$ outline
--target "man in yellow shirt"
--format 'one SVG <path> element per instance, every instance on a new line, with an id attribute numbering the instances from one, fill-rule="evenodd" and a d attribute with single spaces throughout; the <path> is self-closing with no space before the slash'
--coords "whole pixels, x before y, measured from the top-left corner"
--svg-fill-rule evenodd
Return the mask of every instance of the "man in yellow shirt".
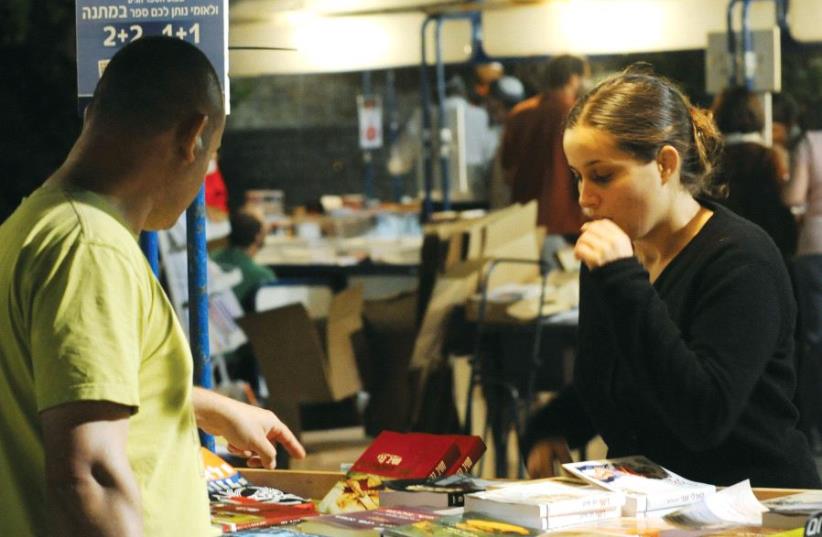
<path id="1" fill-rule="evenodd" d="M 63 165 L 0 226 L 0 478 L 1 534 L 16 536 L 66 535 L 71 536 L 210 535 L 207 499 L 195 427 L 226 437 L 234 450 L 257 466 L 274 467 L 277 441 L 298 458 L 305 453 L 293 435 L 271 412 L 239 403 L 191 385 L 192 365 L 189 347 L 165 295 L 140 252 L 136 239 L 140 230 L 170 227 L 200 189 L 210 157 L 220 144 L 225 119 L 219 81 L 207 58 L 193 46 L 170 38 L 143 38 L 122 49 L 111 61 L 96 89 L 82 132 Z"/>

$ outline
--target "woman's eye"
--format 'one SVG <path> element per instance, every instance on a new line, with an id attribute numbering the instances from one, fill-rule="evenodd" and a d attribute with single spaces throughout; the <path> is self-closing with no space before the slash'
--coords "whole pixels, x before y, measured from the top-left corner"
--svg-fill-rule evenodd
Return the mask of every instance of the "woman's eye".
<path id="1" fill-rule="evenodd" d="M 613 174 L 602 174 L 593 173 L 591 174 L 591 178 L 594 182 L 601 183 L 606 183 L 611 180 Z"/>

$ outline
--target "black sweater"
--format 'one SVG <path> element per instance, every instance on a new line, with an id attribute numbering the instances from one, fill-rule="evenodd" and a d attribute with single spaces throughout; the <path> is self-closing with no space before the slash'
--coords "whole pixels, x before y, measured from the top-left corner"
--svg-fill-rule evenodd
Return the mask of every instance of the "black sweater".
<path id="1" fill-rule="evenodd" d="M 523 446 L 526 451 L 540 438 L 563 434 L 574 447 L 599 432 L 608 445 L 610 458 L 639 453 L 690 479 L 725 485 L 749 478 L 754 486 L 797 487 L 821 487 L 805 437 L 795 427 L 798 413 L 791 402 L 795 386 L 793 334 L 796 314 L 790 281 L 778 250 L 762 230 L 713 202 L 700 201 L 715 213 L 692 240 L 651 285 L 648 274 L 635 258 L 622 259 L 581 275 L 579 350 L 574 373 L 574 385 L 531 419 Z"/>

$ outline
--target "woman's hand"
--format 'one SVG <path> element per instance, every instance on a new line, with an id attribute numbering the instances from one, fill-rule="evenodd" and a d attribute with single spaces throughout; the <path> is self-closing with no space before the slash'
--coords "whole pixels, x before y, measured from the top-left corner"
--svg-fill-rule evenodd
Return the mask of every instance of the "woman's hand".
<path id="1" fill-rule="evenodd" d="M 566 463 L 572 462 L 569 448 L 567 442 L 564 438 L 552 438 L 539 441 L 532 447 L 528 455 L 526 465 L 529 477 L 533 479 L 558 476 L 559 469 L 554 467 Z"/>
<path id="2" fill-rule="evenodd" d="M 193 402 L 198 426 L 210 434 L 223 436 L 229 442 L 229 450 L 233 453 L 247 458 L 249 466 L 273 469 L 276 465 L 276 443 L 283 445 L 290 454 L 296 458 L 302 458 L 306 455 L 304 449 L 288 427 L 279 420 L 275 414 L 268 410 L 243 403 L 201 388 L 193 388 Z"/>
<path id="3" fill-rule="evenodd" d="M 576 243 L 574 250 L 575 257 L 581 261 L 591 270 L 605 265 L 616 260 L 630 257 L 634 255 L 632 242 L 626 233 L 611 220 L 602 219 L 584 223 L 581 229 L 582 233 Z"/>

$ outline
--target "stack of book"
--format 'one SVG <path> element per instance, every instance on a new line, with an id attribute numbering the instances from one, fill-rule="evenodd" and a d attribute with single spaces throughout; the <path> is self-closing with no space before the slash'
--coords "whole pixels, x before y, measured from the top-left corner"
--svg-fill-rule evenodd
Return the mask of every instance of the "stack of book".
<path id="1" fill-rule="evenodd" d="M 392 480 L 434 480 L 444 476 L 454 475 L 468 472 L 485 451 L 485 445 L 480 437 L 463 435 L 439 435 L 420 433 L 403 433 L 383 431 L 351 467 L 344 480 L 339 481 L 319 503 L 319 511 L 330 514 L 345 513 L 374 509 L 380 506 L 380 491 L 385 488 L 385 482 Z"/>
<path id="2" fill-rule="evenodd" d="M 326 515 L 306 520 L 298 525 L 299 530 L 308 533 L 328 537 L 380 537 L 389 528 L 406 525 L 422 521 L 432 521 L 443 516 L 432 510 L 421 508 L 393 508 L 381 507 L 374 510 Z"/>
<path id="3" fill-rule="evenodd" d="M 716 492 L 714 485 L 690 481 L 670 471 L 642 456 L 631 456 L 622 458 L 602 460 L 594 460 L 564 464 L 563 468 L 569 473 L 604 489 L 623 493 L 626 499 L 621 513 L 626 516 L 634 516 L 638 514 L 651 514 L 660 516 L 689 504 L 695 503 Z"/>
<path id="4" fill-rule="evenodd" d="M 234 467 L 208 450 L 202 449 L 201 452 L 206 474 L 211 514 L 211 524 L 224 532 L 233 532 L 250 528 L 260 528 L 293 523 L 318 515 L 315 505 L 307 500 L 271 487 L 260 487 L 249 484 Z"/>
<path id="5" fill-rule="evenodd" d="M 442 517 L 432 521 L 421 521 L 411 524 L 385 529 L 383 533 L 385 537 L 520 537 L 535 537 L 543 533 L 538 530 L 520 525 L 493 519 L 482 514 L 472 513 L 467 513 L 462 515 L 454 515 Z"/>
<path id="6" fill-rule="evenodd" d="M 563 482 L 552 480 L 544 480 L 527 483 L 520 483 L 486 491 L 470 494 L 465 497 L 465 511 L 482 513 L 497 519 L 542 530 L 550 530 L 595 521 L 619 517 L 626 498 L 622 493 L 606 490 L 583 483 Z"/>

